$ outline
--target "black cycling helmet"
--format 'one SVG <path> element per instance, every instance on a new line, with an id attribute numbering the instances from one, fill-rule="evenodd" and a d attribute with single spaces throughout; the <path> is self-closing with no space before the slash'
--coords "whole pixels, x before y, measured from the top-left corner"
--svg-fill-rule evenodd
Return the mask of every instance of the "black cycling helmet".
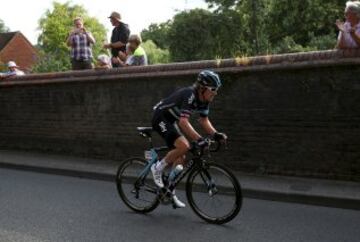
<path id="1" fill-rule="evenodd" d="M 202 71 L 198 74 L 197 83 L 203 86 L 219 88 L 222 84 L 220 79 L 218 75 L 214 72 L 209 70 L 205 70 L 203 71 Z"/>

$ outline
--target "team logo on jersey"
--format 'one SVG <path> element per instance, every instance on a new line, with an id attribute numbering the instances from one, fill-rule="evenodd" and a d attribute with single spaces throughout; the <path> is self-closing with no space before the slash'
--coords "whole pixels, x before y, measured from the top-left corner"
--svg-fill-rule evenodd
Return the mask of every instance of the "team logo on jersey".
<path id="1" fill-rule="evenodd" d="M 195 98 L 195 95 L 193 94 L 189 97 L 188 102 L 188 104 L 192 104 Z"/>
<path id="2" fill-rule="evenodd" d="M 159 127 L 160 127 L 162 133 L 163 133 L 167 131 L 166 125 L 163 121 L 159 123 Z"/>

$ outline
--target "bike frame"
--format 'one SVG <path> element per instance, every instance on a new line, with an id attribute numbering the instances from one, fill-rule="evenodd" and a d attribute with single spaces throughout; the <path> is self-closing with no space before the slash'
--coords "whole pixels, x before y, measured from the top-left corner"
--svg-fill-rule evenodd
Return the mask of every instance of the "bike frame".
<path id="1" fill-rule="evenodd" d="M 172 190 L 193 170 L 196 166 L 197 165 L 202 164 L 199 162 L 203 162 L 206 161 L 196 156 L 192 158 L 187 160 L 186 163 L 184 170 L 175 176 L 174 180 L 171 185 L 167 187 L 171 190 Z M 159 158 L 158 152 L 161 151 L 169 150 L 168 147 L 162 146 L 164 147 L 158 147 L 152 148 L 149 150 L 151 153 L 151 160 L 148 160 L 148 163 L 144 169 L 140 174 L 138 179 L 135 182 L 135 186 L 140 183 L 141 184 L 143 183 L 145 178 L 149 173 L 151 169 L 151 166 L 156 163 Z M 212 187 L 212 184 L 209 184 L 205 179 L 201 173 L 201 176 L 203 180 L 208 186 Z M 210 176 L 206 171 L 205 174 L 210 181 L 212 181 L 211 177 Z M 156 190 L 152 191 L 156 193 Z"/>

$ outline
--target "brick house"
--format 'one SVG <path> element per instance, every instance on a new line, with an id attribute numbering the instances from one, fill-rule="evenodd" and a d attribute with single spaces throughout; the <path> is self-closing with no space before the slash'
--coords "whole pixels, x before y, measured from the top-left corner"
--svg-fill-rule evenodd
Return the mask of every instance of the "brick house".
<path id="1" fill-rule="evenodd" d="M 0 62 L 5 64 L 9 61 L 15 61 L 20 68 L 25 71 L 29 71 L 36 62 L 38 57 L 38 51 L 30 42 L 21 32 L 18 31 L 16 32 L 0 33 Z"/>

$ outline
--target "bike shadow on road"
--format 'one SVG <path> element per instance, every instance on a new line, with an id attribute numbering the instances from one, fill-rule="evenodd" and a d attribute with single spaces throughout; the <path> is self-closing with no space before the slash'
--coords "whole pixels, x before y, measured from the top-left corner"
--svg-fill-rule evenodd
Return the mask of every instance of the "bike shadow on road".
<path id="1" fill-rule="evenodd" d="M 175 227 L 185 229 L 190 232 L 194 227 L 199 228 L 203 227 L 208 229 L 209 227 L 214 228 L 220 228 L 224 232 L 238 232 L 238 228 L 239 224 L 234 221 L 227 224 L 219 225 L 211 224 L 201 220 L 195 214 L 191 214 L 190 210 L 179 209 L 175 210 L 168 208 L 164 208 L 164 209 L 147 214 L 140 214 L 130 211 L 118 211 L 119 214 L 127 214 L 125 215 L 118 215 L 121 216 L 130 217 L 129 223 L 135 223 L 140 226 L 153 227 L 163 226 L 170 227 L 168 226 Z"/>

